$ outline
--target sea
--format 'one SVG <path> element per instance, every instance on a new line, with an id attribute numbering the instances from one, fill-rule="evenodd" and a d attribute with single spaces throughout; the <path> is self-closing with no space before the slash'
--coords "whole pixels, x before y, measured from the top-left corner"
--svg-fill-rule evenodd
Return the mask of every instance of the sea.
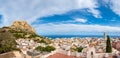
<path id="1" fill-rule="evenodd" d="M 84 38 L 90 37 L 91 38 L 103 38 L 105 36 L 101 35 L 41 35 L 48 38 L 56 39 L 54 38 L 71 38 L 75 37 Z M 112 36 L 114 35 L 109 36 L 112 38 L 120 38 L 120 36 L 114 36 L 116 35 Z"/>

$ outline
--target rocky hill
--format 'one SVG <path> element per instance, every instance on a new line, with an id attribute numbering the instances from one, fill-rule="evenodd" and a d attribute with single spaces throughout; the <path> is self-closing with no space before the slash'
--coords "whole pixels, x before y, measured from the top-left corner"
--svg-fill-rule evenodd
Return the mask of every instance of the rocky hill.
<path id="1" fill-rule="evenodd" d="M 38 35 L 37 35 L 34 28 L 33 28 L 25 21 L 14 21 L 12 25 L 10 26 L 1 28 L 0 30 L 5 30 L 3 31 L 10 32 L 12 34 L 13 34 L 14 37 L 19 38 L 29 38 L 42 37 Z"/>
<path id="2" fill-rule="evenodd" d="M 10 28 L 16 30 L 20 30 L 21 29 L 23 31 L 32 32 L 30 33 L 35 33 L 34 27 L 33 29 L 26 21 L 14 21 L 12 25 L 11 24 Z"/>
<path id="3" fill-rule="evenodd" d="M 7 52 L 18 49 L 14 47 L 16 47 L 15 37 L 11 34 L 13 33 L 8 32 L 6 29 L 2 28 L 0 28 L 0 54 L 3 53 Z"/>
<path id="4" fill-rule="evenodd" d="M 50 40 L 49 41 L 51 40 L 45 38 L 45 37 L 40 36 L 37 34 L 36 33 L 34 28 L 29 25 L 26 21 L 14 21 L 12 25 L 7 27 L 4 27 L 0 28 L 0 32 L 3 32 L 1 33 L 0 34 L 4 34 L 2 33 L 7 32 L 11 34 L 13 38 L 14 36 L 15 39 L 22 38 L 28 38 L 32 39 L 36 41 L 40 40 L 44 41 L 42 40 L 46 41 Z M 7 34 L 3 35 L 4 36 L 0 35 L 0 36 L 4 37 L 5 36 L 10 36 Z"/>
<path id="5" fill-rule="evenodd" d="M 15 21 L 11 26 L 5 27 L 0 28 L 0 54 L 3 53 L 8 52 L 14 50 L 16 50 L 16 44 L 15 40 L 20 38 L 27 39 L 25 38 L 30 39 L 31 39 L 39 43 L 43 43 L 47 44 L 51 43 L 51 40 L 44 37 L 40 36 L 37 34 L 36 33 L 34 29 L 35 28 L 33 28 L 25 21 Z"/>

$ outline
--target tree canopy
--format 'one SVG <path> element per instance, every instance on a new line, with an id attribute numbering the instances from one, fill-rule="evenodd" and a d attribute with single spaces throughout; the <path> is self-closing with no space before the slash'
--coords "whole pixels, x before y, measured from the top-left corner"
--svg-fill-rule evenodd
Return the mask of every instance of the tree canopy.
<path id="1" fill-rule="evenodd" d="M 107 36 L 106 47 L 106 53 L 111 53 L 112 52 L 111 41 L 109 36 Z"/>
<path id="2" fill-rule="evenodd" d="M 52 46 L 47 46 L 45 47 L 39 46 L 35 49 L 38 51 L 43 52 L 50 52 L 55 50 L 56 49 Z"/>

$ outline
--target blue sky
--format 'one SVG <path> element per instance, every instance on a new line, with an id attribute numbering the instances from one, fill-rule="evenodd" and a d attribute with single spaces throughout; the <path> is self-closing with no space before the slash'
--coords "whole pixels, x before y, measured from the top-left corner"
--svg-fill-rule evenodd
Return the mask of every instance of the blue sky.
<path id="1" fill-rule="evenodd" d="M 12 24 L 14 20 L 26 20 L 31 26 L 35 28 L 36 32 L 41 35 L 100 35 L 104 33 L 102 32 L 106 32 L 111 35 L 120 35 L 120 0 L 15 0 L 0 0 L 0 27 L 4 26 L 8 26 Z"/>

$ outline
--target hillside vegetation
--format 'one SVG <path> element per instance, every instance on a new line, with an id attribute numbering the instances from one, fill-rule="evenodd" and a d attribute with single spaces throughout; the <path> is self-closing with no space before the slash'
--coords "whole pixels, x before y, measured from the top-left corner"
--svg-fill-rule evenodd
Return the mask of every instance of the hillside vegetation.
<path id="1" fill-rule="evenodd" d="M 36 33 L 34 29 L 35 28 L 33 28 L 25 21 L 15 21 L 11 26 L 5 27 L 0 28 L 0 53 L 3 53 L 8 52 L 14 50 L 19 50 L 17 49 L 16 48 L 16 44 L 15 40 L 20 38 L 27 39 L 25 38 L 30 39 L 32 39 L 37 42 L 40 43 L 44 43 L 48 44 L 52 42 L 51 41 L 50 39 L 46 39 L 45 37 L 40 36 L 37 34 Z"/>

